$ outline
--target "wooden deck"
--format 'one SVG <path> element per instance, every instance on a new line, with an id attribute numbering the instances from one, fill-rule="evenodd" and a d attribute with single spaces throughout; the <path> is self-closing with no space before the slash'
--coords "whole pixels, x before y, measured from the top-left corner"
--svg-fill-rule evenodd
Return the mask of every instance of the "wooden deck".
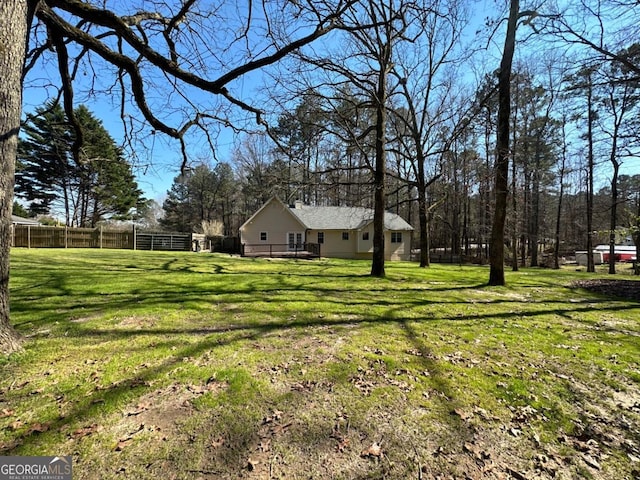
<path id="1" fill-rule="evenodd" d="M 296 258 L 307 259 L 320 258 L 320 244 L 308 243 L 291 246 L 285 244 L 242 244 L 242 256 L 255 258 L 259 257 L 274 258 Z"/>

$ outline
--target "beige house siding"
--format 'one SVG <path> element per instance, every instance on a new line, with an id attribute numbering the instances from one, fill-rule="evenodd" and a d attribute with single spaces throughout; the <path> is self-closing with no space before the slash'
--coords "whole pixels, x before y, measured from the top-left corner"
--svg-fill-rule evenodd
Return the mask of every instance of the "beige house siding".
<path id="1" fill-rule="evenodd" d="M 255 253 L 261 251 L 259 245 L 275 245 L 279 245 L 284 250 L 286 250 L 289 233 L 302 233 L 302 242 L 305 242 L 305 228 L 291 213 L 288 207 L 280 202 L 272 201 L 269 202 L 243 225 L 240 231 L 241 243 L 245 244 L 245 253 Z M 260 232 L 266 232 L 267 236 L 266 240 L 261 240 Z"/>
<path id="2" fill-rule="evenodd" d="M 411 232 L 408 231 L 394 232 L 401 235 L 401 242 L 392 243 L 392 232 L 388 231 L 385 234 L 385 257 L 389 260 L 410 260 L 411 256 Z"/>
<path id="3" fill-rule="evenodd" d="M 321 244 L 320 248 L 321 256 L 325 257 L 340 258 L 345 258 L 347 259 L 354 258 L 355 247 L 356 243 L 356 232 L 352 230 L 351 231 L 343 230 L 310 230 L 307 237 L 309 242 L 318 243 L 318 232 L 324 232 L 324 243 Z M 348 240 L 343 240 L 342 232 L 346 232 L 350 235 Z"/>
<path id="4" fill-rule="evenodd" d="M 299 206 L 289 207 L 280 200 L 274 197 L 259 209 L 240 229 L 240 238 L 243 245 L 245 254 L 269 254 L 289 250 L 289 235 L 294 234 L 295 243 L 320 243 L 319 234 L 323 234 L 323 240 L 320 246 L 320 255 L 324 257 L 355 259 L 371 259 L 373 252 L 373 230 L 372 213 L 363 209 L 344 207 L 320 207 L 316 210 L 312 207 Z M 385 230 L 385 260 L 410 260 L 412 227 L 397 216 L 390 215 L 385 221 L 402 230 Z M 392 235 L 397 238 L 401 234 L 401 242 L 392 242 Z M 261 238 L 261 232 L 266 233 L 266 238 Z M 343 228 L 331 228 L 335 225 Z M 347 240 L 342 236 L 348 234 Z"/>
<path id="5" fill-rule="evenodd" d="M 324 242 L 321 246 L 321 256 L 336 258 L 359 259 L 371 259 L 373 252 L 373 228 L 371 224 L 370 227 L 362 230 L 349 230 L 349 240 L 342 240 L 342 230 L 324 230 Z M 385 232 L 385 259 L 393 261 L 402 260 L 410 260 L 411 246 L 411 231 L 401 231 L 402 243 L 391 243 L 391 231 Z M 318 231 L 314 230 L 309 230 L 307 236 L 308 242 L 318 243 Z M 363 233 L 368 232 L 368 240 L 363 240 Z"/>

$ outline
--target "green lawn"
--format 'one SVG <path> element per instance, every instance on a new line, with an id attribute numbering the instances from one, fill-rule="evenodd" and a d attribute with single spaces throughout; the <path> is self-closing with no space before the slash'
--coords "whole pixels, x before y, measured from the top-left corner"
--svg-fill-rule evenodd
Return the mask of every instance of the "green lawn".
<path id="1" fill-rule="evenodd" d="M 594 277 L 581 271 L 529 269 L 507 273 L 508 287 L 486 287 L 487 267 L 436 265 L 424 270 L 411 263 L 387 262 L 387 279 L 370 279 L 368 262 L 331 260 L 312 261 L 245 259 L 207 253 L 13 249 L 11 260 L 11 306 L 14 325 L 27 338 L 23 352 L 0 360 L 0 455 L 73 455 L 75 478 L 204 478 L 460 478 L 586 478 L 618 480 L 640 478 L 640 303 L 620 298 L 607 298 L 572 286 L 572 282 Z"/>

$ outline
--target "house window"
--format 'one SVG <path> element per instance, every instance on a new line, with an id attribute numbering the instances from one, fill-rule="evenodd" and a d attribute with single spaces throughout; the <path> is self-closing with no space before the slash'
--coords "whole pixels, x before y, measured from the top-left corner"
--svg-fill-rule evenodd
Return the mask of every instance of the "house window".
<path id="1" fill-rule="evenodd" d="M 342 240 L 349 240 L 349 232 L 342 232 Z"/>
<path id="2" fill-rule="evenodd" d="M 260 232 L 260 241 L 267 241 L 267 232 Z"/>
<path id="3" fill-rule="evenodd" d="M 364 241 L 368 241 L 369 239 L 369 232 L 367 231 L 365 232 L 363 232 L 362 236 L 362 240 Z"/>
<path id="4" fill-rule="evenodd" d="M 402 243 L 402 232 L 391 232 L 391 243 Z"/>
<path id="5" fill-rule="evenodd" d="M 288 246 L 288 250 L 300 250 L 303 245 L 303 237 L 301 232 L 290 232 L 287 234 Z"/>
<path id="6" fill-rule="evenodd" d="M 324 244 L 324 232 L 318 232 L 317 235 L 317 243 L 320 244 Z"/>

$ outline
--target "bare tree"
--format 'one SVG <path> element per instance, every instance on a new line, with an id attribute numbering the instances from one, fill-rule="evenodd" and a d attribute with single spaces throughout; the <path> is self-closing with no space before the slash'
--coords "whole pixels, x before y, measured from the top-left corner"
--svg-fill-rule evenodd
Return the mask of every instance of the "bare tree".
<path id="1" fill-rule="evenodd" d="M 594 76 L 596 69 L 593 65 L 586 64 L 577 72 L 568 78 L 570 84 L 566 90 L 573 95 L 580 94 L 584 95 L 585 105 L 587 109 L 585 139 L 587 143 L 586 167 L 585 171 L 586 201 L 586 230 L 587 272 L 595 272 L 595 266 L 593 256 L 593 236 L 594 230 L 593 223 L 594 201 L 595 154 L 594 150 L 595 138 L 594 129 L 597 117 L 595 96 Z"/>
<path id="2" fill-rule="evenodd" d="M 403 153 L 410 158 L 413 175 L 409 182 L 417 191 L 419 227 L 420 267 L 429 266 L 428 187 L 441 177 L 440 166 L 454 142 L 468 124 L 467 107 L 456 99 L 456 94 L 460 93 L 461 85 L 456 85 L 457 71 L 463 58 L 462 53 L 461 36 L 467 21 L 467 14 L 460 2 L 435 0 L 422 5 L 418 23 L 421 27 L 414 34 L 414 42 L 402 51 L 391 73 L 398 79 L 404 110 L 394 110 L 408 135 Z"/>
<path id="3" fill-rule="evenodd" d="M 561 148 L 560 163 L 558 173 L 558 181 L 559 185 L 557 210 L 556 217 L 554 250 L 553 259 L 553 269 L 560 269 L 559 255 L 560 253 L 561 233 L 562 211 L 564 197 L 566 173 L 568 169 L 567 160 L 567 140 L 566 125 L 568 121 L 566 113 L 563 113 L 561 124 L 562 133 L 561 138 L 562 144 Z"/>
<path id="4" fill-rule="evenodd" d="M 633 138 L 633 133 L 629 131 L 628 124 L 640 99 L 638 91 L 639 81 L 629 81 L 629 69 L 625 68 L 624 64 L 614 63 L 604 70 L 605 80 L 602 88 L 604 96 L 601 100 L 603 113 L 600 117 L 600 124 L 609 142 L 609 160 L 612 169 L 611 186 L 610 226 L 609 231 L 609 274 L 616 274 L 616 261 L 615 250 L 618 215 L 618 177 L 624 156 L 629 154 L 629 140 Z M 637 60 L 638 54 L 638 44 L 618 54 L 619 58 Z"/>
<path id="5" fill-rule="evenodd" d="M 83 143 L 82 130 L 73 112 L 74 92 L 80 78 L 89 77 L 88 95 L 99 91 L 113 95 L 120 93 L 120 112 L 127 126 L 126 135 L 131 139 L 146 126 L 177 140 L 183 155 L 183 167 L 188 161 L 186 137 L 196 130 L 215 146 L 208 129 L 216 124 L 232 125 L 234 120 L 250 115 L 259 124 L 265 124 L 265 113 L 243 97 L 241 89 L 235 87 L 233 81 L 273 64 L 336 29 L 345 27 L 341 20 L 345 11 L 358 2 L 353 0 L 246 3 L 181 1 L 154 2 L 154 11 L 145 10 L 151 3 L 135 0 L 127 3 L 102 1 L 62 0 L 4 0 L 0 7 L 0 39 L 3 46 L 0 63 L 0 77 L 3 109 L 0 115 L 0 149 L 2 161 L 0 215 L 0 351 L 9 352 L 18 348 L 18 335 L 10 328 L 8 296 L 9 234 L 17 139 L 21 109 L 22 80 L 42 60 L 52 55 L 58 70 L 60 88 L 54 95 L 62 98 L 67 117 L 77 133 L 72 152 L 79 159 Z M 128 110 L 133 104 L 138 112 L 132 116 Z M 237 11 L 246 11 L 246 16 L 238 19 Z"/>
<path id="6" fill-rule="evenodd" d="M 510 87 L 512 64 L 515 47 L 517 22 L 519 15 L 519 0 L 511 0 L 503 54 L 498 79 L 499 101 L 497 139 L 497 154 L 495 166 L 495 185 L 494 189 L 495 205 L 490 244 L 490 270 L 489 285 L 505 285 L 504 266 L 504 237 L 507 208 L 509 160 L 509 129 L 511 100 Z"/>
<path id="7" fill-rule="evenodd" d="M 387 0 L 383 1 L 367 0 L 350 8 L 346 15 L 349 23 L 360 27 L 349 31 L 349 38 L 344 39 L 341 52 L 332 51 L 322 56 L 303 56 L 302 61 L 322 71 L 325 77 L 319 82 L 324 86 L 329 85 L 332 92 L 327 92 L 327 101 L 336 100 L 342 105 L 334 110 L 334 118 L 339 124 L 350 147 L 357 150 L 362 157 L 371 173 L 374 200 L 372 276 L 381 277 L 385 276 L 384 217 L 387 196 L 386 191 L 389 98 L 398 84 L 390 85 L 390 74 L 395 58 L 394 52 L 400 42 L 407 40 L 405 33 L 415 17 L 415 4 L 408 0 Z M 353 113 L 363 113 L 371 122 L 360 131 L 360 123 L 353 124 Z M 346 102 L 349 108 L 344 108 Z"/>
<path id="8" fill-rule="evenodd" d="M 611 64 L 611 71 L 624 72 L 623 78 L 610 79 L 604 83 L 613 87 L 617 84 L 624 83 L 627 90 L 629 82 L 637 84 L 640 79 L 640 65 L 638 55 L 630 55 L 627 49 L 630 38 L 637 39 L 639 33 L 640 4 L 634 1 L 622 0 L 581 0 L 566 4 L 561 7 L 550 1 L 542 17 L 544 21 L 540 26 L 540 31 L 547 33 L 560 40 L 568 50 L 578 49 L 591 54 L 590 64 L 606 61 Z M 595 271 L 592 255 L 593 239 L 593 171 L 594 167 L 593 154 L 593 126 L 597 116 L 592 110 L 593 100 L 592 67 L 586 67 L 584 73 L 589 71 L 588 84 L 585 89 L 587 96 L 588 110 L 588 128 L 587 137 L 589 146 L 587 180 L 588 185 L 587 198 L 587 271 L 591 272 Z M 609 240 L 610 246 L 609 273 L 615 273 L 614 245 L 617 202 L 617 180 L 619 165 L 615 152 L 617 149 L 616 120 L 614 120 L 610 158 L 613 171 L 612 188 L 612 208 Z M 620 114 L 624 115 L 625 106 L 621 106 L 613 115 L 617 118 Z"/>
<path id="9" fill-rule="evenodd" d="M 639 35 L 640 4 L 636 1 L 630 0 L 580 0 L 573 2 L 564 2 L 560 5 L 556 2 L 546 2 L 543 10 L 539 12 L 539 20 L 534 27 L 537 32 L 550 34 L 555 38 L 561 40 L 561 45 L 574 52 L 576 48 L 585 51 L 590 51 L 599 59 L 611 62 L 634 73 L 635 80 L 640 79 L 640 64 L 637 59 L 623 54 L 623 49 L 628 46 L 629 39 L 637 39 Z"/>

